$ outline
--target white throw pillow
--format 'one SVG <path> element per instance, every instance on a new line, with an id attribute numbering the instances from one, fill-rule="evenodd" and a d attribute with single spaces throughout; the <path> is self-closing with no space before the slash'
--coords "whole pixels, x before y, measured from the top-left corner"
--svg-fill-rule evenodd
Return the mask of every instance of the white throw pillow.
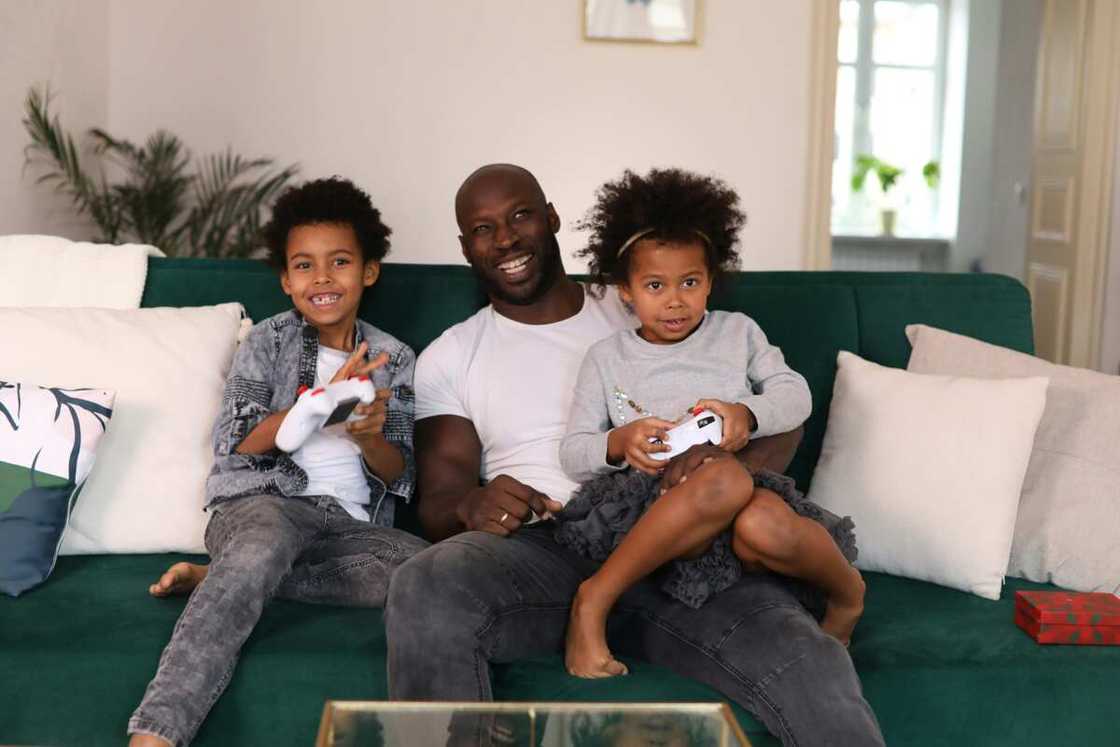
<path id="1" fill-rule="evenodd" d="M 1025 354 L 924 325 L 910 325 L 905 330 L 913 348 L 907 370 L 923 373 L 953 374 L 992 378 L 1047 376 L 1051 384 L 1024 482 L 1007 574 L 1079 591 L 1120 592 L 1120 377 L 1051 363 Z"/>
<path id="2" fill-rule="evenodd" d="M 826 433 L 808 497 L 823 507 L 853 519 L 859 546 L 858 568 L 928 581 L 990 598 L 998 600 L 1009 555 L 1021 486 L 1046 398 L 1047 378 L 992 380 L 916 374 L 871 363 L 843 350 L 838 356 L 838 368 Z"/>
<path id="3" fill-rule="evenodd" d="M 135 309 L 140 305 L 146 281 L 149 257 L 164 257 L 164 253 L 154 246 L 139 244 L 102 244 L 72 241 L 63 237 L 42 235 L 8 235 L 0 237 L 0 302 L 0 307 L 94 307 L 120 309 Z"/>
<path id="4" fill-rule="evenodd" d="M 0 308 L 0 380 L 24 380 L 57 387 L 89 386 L 117 391 L 114 414 L 98 452 L 98 468 L 90 476 L 75 507 L 63 543 L 62 554 L 145 552 L 201 552 L 204 526 L 204 483 L 212 464 L 211 431 L 219 410 L 227 372 L 235 349 L 242 312 L 241 304 L 232 303 L 209 307 L 118 310 L 95 308 Z"/>

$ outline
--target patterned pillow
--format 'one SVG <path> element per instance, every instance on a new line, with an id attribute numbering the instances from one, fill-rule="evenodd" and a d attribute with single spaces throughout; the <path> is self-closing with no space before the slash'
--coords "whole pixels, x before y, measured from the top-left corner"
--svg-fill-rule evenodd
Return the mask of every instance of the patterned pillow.
<path id="1" fill-rule="evenodd" d="M 45 388 L 29 384 L 0 381 L 0 591 L 15 596 L 43 582 L 53 569 L 67 521 L 74 502 L 93 465 L 96 449 L 112 413 L 114 393 L 106 390 Z"/>

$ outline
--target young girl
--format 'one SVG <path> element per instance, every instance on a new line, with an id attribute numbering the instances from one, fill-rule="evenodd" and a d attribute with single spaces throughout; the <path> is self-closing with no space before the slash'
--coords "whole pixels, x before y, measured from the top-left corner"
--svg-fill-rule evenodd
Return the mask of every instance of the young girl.
<path id="1" fill-rule="evenodd" d="M 721 181 L 674 169 L 654 170 L 644 177 L 629 172 L 599 189 L 596 204 L 580 227 L 591 230 L 591 241 L 581 255 L 589 258 L 592 276 L 601 286 L 612 282 L 640 320 L 640 329 L 622 331 L 590 347 L 581 369 L 560 457 L 565 471 L 583 485 L 558 517 L 557 540 L 604 564 L 581 585 L 572 606 L 566 645 L 566 669 L 580 677 L 602 677 L 627 673 L 624 665 L 613 658 L 606 643 L 605 626 L 608 613 L 621 593 L 658 568 L 662 590 L 694 608 L 750 571 L 770 571 L 806 581 L 825 595 L 822 628 L 846 644 L 862 611 L 864 583 L 852 564 L 856 553 L 851 519 L 841 519 L 806 501 L 788 477 L 766 471 L 749 472 L 734 456 L 752 439 L 792 431 L 811 414 L 811 400 L 806 380 L 790 368 L 756 323 L 744 314 L 706 310 L 714 276 L 737 263 L 737 234 L 744 221 L 735 193 Z M 722 442 L 699 457 L 691 451 L 676 486 L 659 476 L 666 463 L 651 455 L 670 450 L 667 431 L 696 408 L 706 408 L 722 417 Z"/>

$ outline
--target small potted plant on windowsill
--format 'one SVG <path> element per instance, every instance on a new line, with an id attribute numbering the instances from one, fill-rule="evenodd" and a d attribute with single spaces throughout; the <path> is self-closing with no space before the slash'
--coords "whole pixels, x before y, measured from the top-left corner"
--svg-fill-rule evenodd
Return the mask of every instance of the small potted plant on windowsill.
<path id="1" fill-rule="evenodd" d="M 939 162 L 935 160 L 931 160 L 924 165 L 922 171 L 923 177 L 931 190 L 936 190 L 939 184 L 940 176 L 940 166 Z"/>
<path id="2" fill-rule="evenodd" d="M 851 179 L 851 186 L 854 193 L 862 190 L 865 184 L 868 173 L 874 171 L 879 181 L 885 203 L 891 190 L 905 171 L 871 155 L 861 154 L 856 157 L 855 167 Z M 897 215 L 897 208 L 884 206 L 880 210 L 880 216 L 882 233 L 887 236 L 893 236 Z"/>

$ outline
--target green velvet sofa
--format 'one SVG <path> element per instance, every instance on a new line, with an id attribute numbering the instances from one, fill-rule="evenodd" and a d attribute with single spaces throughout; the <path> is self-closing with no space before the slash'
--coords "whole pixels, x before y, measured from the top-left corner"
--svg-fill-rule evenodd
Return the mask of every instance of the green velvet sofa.
<path id="1" fill-rule="evenodd" d="M 1046 587 L 1009 578 L 999 602 L 920 582 L 868 573 L 867 606 L 850 651 L 890 745 L 1081 745 L 1118 743 L 1115 711 L 1120 701 L 1120 647 L 1040 647 L 1013 625 L 1013 591 Z M 0 743 L 85 746 L 123 744 L 126 720 L 142 693 L 184 602 L 149 598 L 145 588 L 177 555 L 63 557 L 49 582 L 17 599 L 0 598 Z M 1029 299 L 1022 285 L 1002 276 L 780 272 L 732 274 L 716 291 L 713 307 L 743 310 L 757 320 L 811 385 L 815 408 L 791 471 L 804 489 L 811 478 L 827 421 L 837 351 L 847 349 L 881 364 L 904 367 L 909 353 L 903 326 L 918 321 L 1024 351 L 1032 349 Z M 197 745 L 311 745 L 324 699 L 385 699 L 385 633 L 378 611 L 307 606 L 281 601 L 271 604 L 245 648 L 234 679 L 198 736 Z M 446 327 L 468 316 L 484 302 L 466 267 L 387 264 L 360 313 L 420 350 Z M 716 691 L 645 663 L 630 661 L 631 677 L 588 682 L 568 677 L 557 654 L 494 668 L 499 700 L 581 701 L 706 701 L 722 699 Z M 152 259 L 143 306 L 190 306 L 240 300 L 255 321 L 288 307 L 273 273 L 258 262 Z M 756 721 L 737 708 L 743 726 L 756 745 L 774 743 Z M 399 524 L 416 531 L 415 508 L 401 512 Z"/>

